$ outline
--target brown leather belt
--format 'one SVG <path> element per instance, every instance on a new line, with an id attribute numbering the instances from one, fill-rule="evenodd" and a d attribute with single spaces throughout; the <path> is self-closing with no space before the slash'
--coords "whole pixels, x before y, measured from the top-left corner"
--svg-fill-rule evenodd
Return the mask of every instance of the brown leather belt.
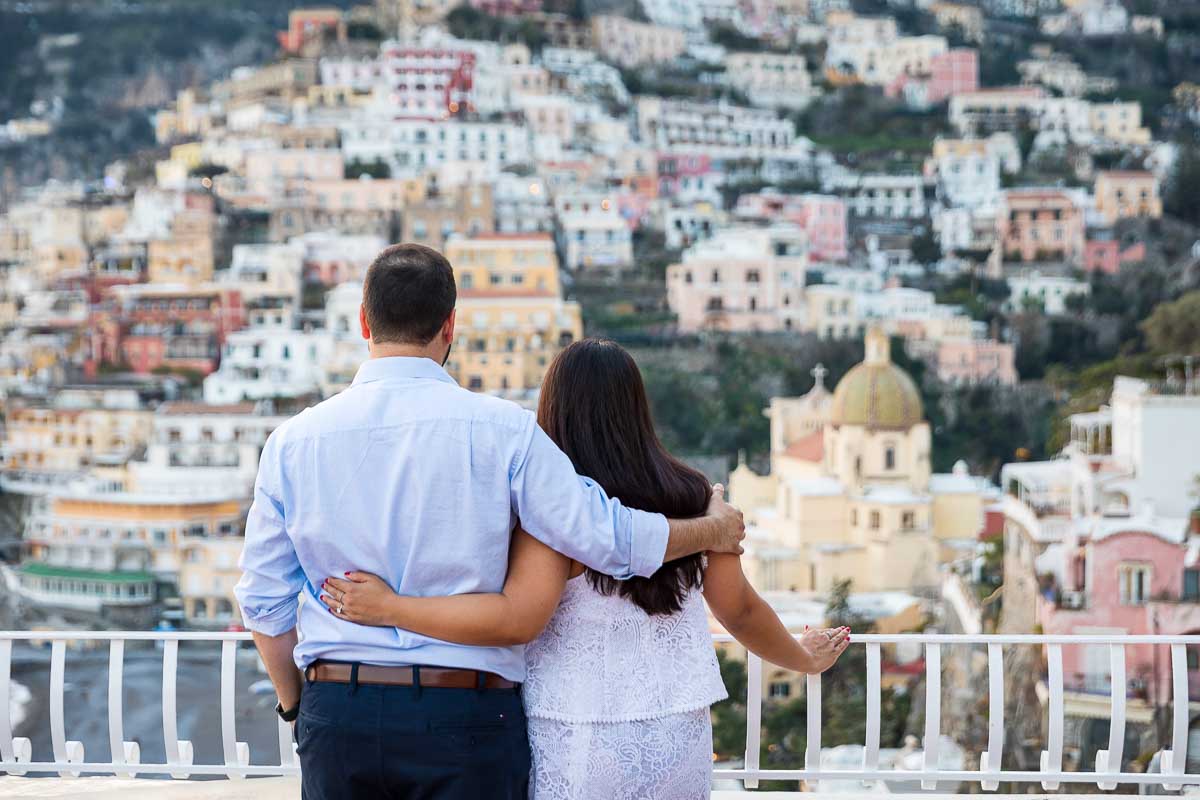
<path id="1" fill-rule="evenodd" d="M 516 689 L 519 684 L 492 673 L 474 670 L 423 666 L 415 667 L 384 666 L 360 664 L 358 668 L 357 680 L 360 685 L 414 686 L 414 672 L 419 672 L 419 685 L 424 688 L 489 689 Z M 353 665 L 346 663 L 315 661 L 305 669 L 305 677 L 311 681 L 341 683 L 351 683 Z"/>

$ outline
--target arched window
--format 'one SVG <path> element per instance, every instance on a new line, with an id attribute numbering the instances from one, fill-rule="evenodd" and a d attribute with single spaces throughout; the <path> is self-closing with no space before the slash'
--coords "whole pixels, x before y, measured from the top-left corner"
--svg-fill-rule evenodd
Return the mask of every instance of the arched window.
<path id="1" fill-rule="evenodd" d="M 884 457 L 885 465 L 885 470 L 890 471 L 895 469 L 896 463 L 895 446 L 890 444 L 886 446 Z"/>

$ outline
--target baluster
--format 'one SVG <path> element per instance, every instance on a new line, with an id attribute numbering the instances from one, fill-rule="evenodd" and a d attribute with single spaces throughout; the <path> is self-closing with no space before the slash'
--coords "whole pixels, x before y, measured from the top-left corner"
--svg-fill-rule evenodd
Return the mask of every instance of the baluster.
<path id="1" fill-rule="evenodd" d="M 297 747 L 294 741 L 293 729 L 291 724 L 277 719 L 277 733 L 279 742 L 280 762 L 280 767 L 292 768 L 298 765 Z"/>
<path id="2" fill-rule="evenodd" d="M 32 750 L 30 739 L 23 737 L 13 737 L 13 729 L 11 717 L 11 665 L 12 639 L 0 640 L 0 760 L 10 764 L 31 762 Z M 25 775 L 26 770 L 15 767 L 7 767 L 4 771 L 13 776 Z"/>
<path id="3" fill-rule="evenodd" d="M 1124 645 L 1110 644 L 1111 681 L 1111 704 L 1109 746 L 1107 750 L 1097 751 L 1096 770 L 1098 774 L 1121 772 L 1126 718 L 1126 671 Z M 1097 784 L 1100 789 L 1108 791 L 1116 788 L 1118 783 L 1098 780 Z"/>
<path id="4" fill-rule="evenodd" d="M 108 705 L 110 748 L 114 765 L 136 765 L 140 763 L 140 745 L 136 742 L 123 740 L 123 668 L 124 640 L 114 638 L 110 643 L 108 695 Z M 136 777 L 138 771 L 116 769 L 116 775 L 131 778 Z"/>
<path id="5" fill-rule="evenodd" d="M 1185 773 L 1189 720 L 1189 687 L 1187 667 L 1186 644 L 1171 644 L 1172 692 L 1173 715 L 1172 736 L 1172 749 L 1161 753 L 1161 771 L 1167 775 L 1179 776 Z M 1163 788 L 1169 791 L 1179 791 L 1181 784 L 1164 783 Z"/>
<path id="6" fill-rule="evenodd" d="M 1048 730 L 1048 750 L 1041 752 L 1040 767 L 1043 773 L 1051 772 L 1062 773 L 1064 719 L 1062 646 L 1058 644 L 1049 644 L 1047 648 L 1049 689 Z M 1058 790 L 1059 781 L 1042 781 L 1042 788 L 1047 791 Z"/>
<path id="7" fill-rule="evenodd" d="M 923 762 L 924 772 L 938 772 L 938 754 L 940 739 L 940 711 L 941 689 L 940 658 L 940 644 L 928 643 L 926 647 L 926 711 Z M 934 779 L 922 780 L 922 789 L 935 790 L 938 782 Z"/>
<path id="8" fill-rule="evenodd" d="M 227 767 L 249 766 L 249 749 L 247 743 L 236 741 L 235 713 L 236 649 L 238 643 L 234 640 L 226 640 L 222 642 L 221 664 L 221 718 L 224 761 Z M 230 771 L 229 778 L 245 778 L 244 774 Z"/>
<path id="9" fill-rule="evenodd" d="M 821 767 L 821 736 L 822 732 L 821 715 L 821 704 L 822 700 L 821 691 L 822 684 L 820 674 L 809 674 L 806 679 L 806 736 L 805 769 L 810 772 L 819 772 Z M 807 781 L 809 790 L 814 791 L 818 790 L 818 781 L 811 779 Z"/>
<path id="10" fill-rule="evenodd" d="M 191 766 L 194 756 L 192 742 L 178 739 L 176 700 L 177 667 L 179 639 L 166 639 L 164 643 L 163 659 L 162 698 L 163 725 L 167 762 L 170 766 Z M 189 776 L 190 772 L 184 769 L 170 771 L 172 778 L 183 779 Z"/>
<path id="11" fill-rule="evenodd" d="M 54 640 L 51 645 L 50 708 L 52 743 L 54 758 L 57 763 L 82 763 L 84 759 L 84 747 L 80 741 L 66 741 L 64 713 L 65 659 L 65 640 Z M 77 771 L 60 770 L 61 777 L 79 777 L 81 773 Z"/>
<path id="12" fill-rule="evenodd" d="M 881 729 L 881 648 L 877 642 L 866 643 L 866 715 L 863 769 L 866 773 L 878 770 Z M 874 780 L 866 780 L 863 785 L 873 784 Z"/>
<path id="13" fill-rule="evenodd" d="M 757 772 L 760 766 L 761 721 L 762 703 L 762 660 L 752 653 L 747 652 L 747 695 L 746 716 L 747 720 L 745 768 L 747 772 Z M 758 777 L 744 779 L 745 788 L 754 789 L 758 787 Z"/>
<path id="14" fill-rule="evenodd" d="M 987 645 L 988 659 L 989 689 L 989 717 L 988 750 L 980 755 L 980 772 L 1000 773 L 1001 768 L 1004 739 L 1004 682 L 1002 645 L 991 643 Z M 986 791 L 996 791 L 999 785 L 998 780 L 983 780 L 980 787 Z"/>

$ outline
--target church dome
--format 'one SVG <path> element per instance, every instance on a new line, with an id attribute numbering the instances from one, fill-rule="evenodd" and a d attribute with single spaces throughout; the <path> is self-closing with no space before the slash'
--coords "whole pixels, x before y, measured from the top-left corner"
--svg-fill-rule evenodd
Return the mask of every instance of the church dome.
<path id="1" fill-rule="evenodd" d="M 835 425 L 860 425 L 872 429 L 906 430 L 923 421 L 923 407 L 919 391 L 911 377 L 891 362 L 888 337 L 878 330 L 871 330 L 866 336 L 866 359 L 851 369 L 836 386 L 832 399 L 831 423 Z"/>

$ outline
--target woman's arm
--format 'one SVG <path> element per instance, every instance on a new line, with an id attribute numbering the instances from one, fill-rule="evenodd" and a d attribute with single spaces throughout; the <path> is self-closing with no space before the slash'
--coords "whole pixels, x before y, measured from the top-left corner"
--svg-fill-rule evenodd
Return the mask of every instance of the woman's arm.
<path id="1" fill-rule="evenodd" d="M 382 579 L 369 573 L 349 572 L 345 579 L 329 578 L 323 585 L 321 599 L 337 617 L 360 624 L 401 628 L 445 641 L 476 646 L 509 646 L 526 643 L 537 637 L 553 615 L 569 575 L 571 561 L 519 528 L 513 538 L 506 581 L 501 593 L 468 594 L 440 597 L 410 597 L 397 595 Z"/>
<path id="2" fill-rule="evenodd" d="M 786 669 L 804 673 L 820 673 L 831 667 L 850 642 L 848 628 L 821 630 L 809 629 L 797 640 L 785 627 L 771 608 L 745 579 L 739 556 L 724 554 L 709 554 L 704 581 L 704 596 L 715 617 L 738 642 L 763 659 Z"/>

